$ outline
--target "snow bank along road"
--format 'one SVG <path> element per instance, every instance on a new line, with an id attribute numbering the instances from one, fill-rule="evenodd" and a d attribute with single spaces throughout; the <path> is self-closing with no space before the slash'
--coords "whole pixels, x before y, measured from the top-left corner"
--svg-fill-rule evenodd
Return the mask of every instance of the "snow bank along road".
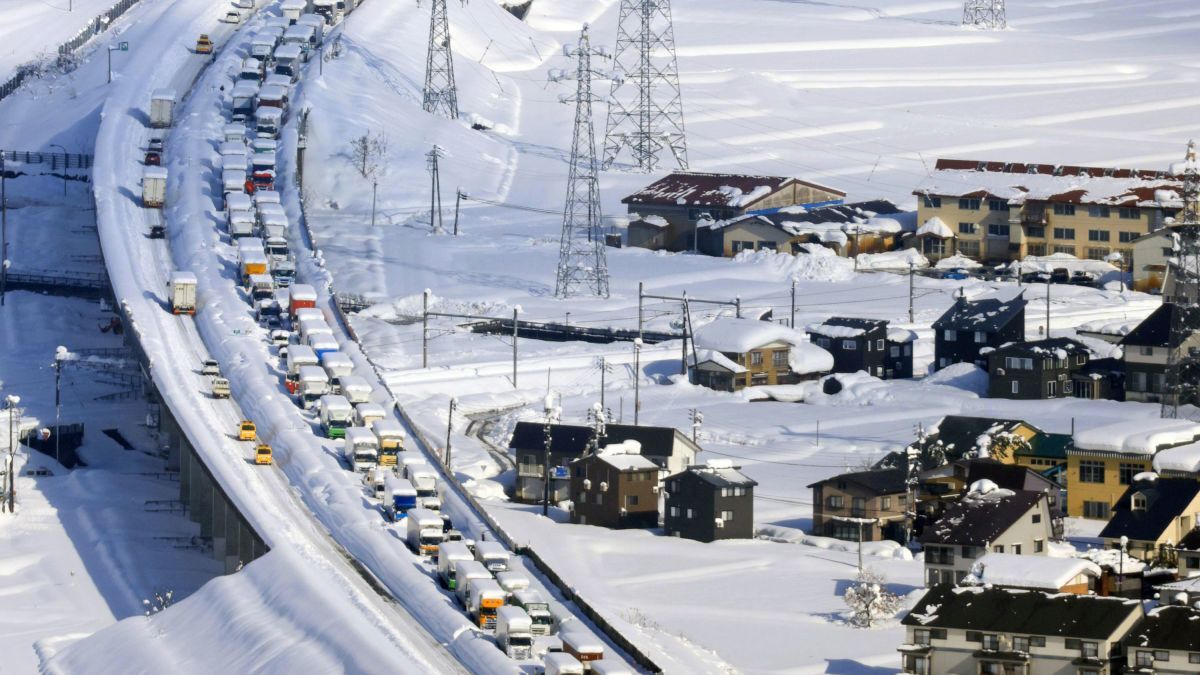
<path id="1" fill-rule="evenodd" d="M 319 643 L 331 666 L 339 663 L 349 670 L 407 672 L 457 672 L 460 668 L 409 614 L 372 591 L 309 513 L 295 498 L 279 470 L 252 466 L 246 447 L 227 436 L 242 415 L 232 403 L 207 400 L 207 386 L 195 371 L 207 352 L 192 319 L 170 315 L 163 298 L 172 263 L 166 245 L 144 237 L 145 216 L 140 204 L 141 154 L 148 136 L 143 121 L 150 91 L 163 86 L 185 92 L 208 60 L 191 52 L 187 37 L 208 31 L 220 45 L 225 36 L 215 23 L 218 6 L 206 0 L 157 0 L 162 12 L 142 19 L 149 28 L 133 49 L 105 105 L 96 144 L 95 191 L 100 238 L 109 274 L 131 331 L 147 354 L 155 386 L 205 463 L 238 509 L 272 549 L 267 557 L 289 561 L 283 570 L 293 591 L 332 599 L 327 608 L 336 614 L 305 615 L 280 602 L 253 608 L 263 622 L 294 632 L 286 642 L 301 640 Z M 207 228 L 210 224 L 174 210 L 171 245 L 178 253 L 189 241 L 187 230 Z M 204 660 L 211 666 L 238 658 L 215 645 L 192 657 Z M 260 645 L 266 653 L 255 665 L 267 669 L 289 658 L 275 651 L 279 644 Z M 176 149 L 186 141 L 179 130 L 168 137 L 168 156 L 178 166 L 187 162 Z M 221 75 L 210 68 L 201 85 L 216 82 Z M 202 306 L 212 291 L 203 284 Z M 189 107 L 212 101 L 201 95 Z M 169 200 L 177 198 L 175 185 Z"/>
<path id="2" fill-rule="evenodd" d="M 167 139 L 168 195 L 167 217 L 170 249 L 143 237 L 144 216 L 137 196 L 141 170 L 139 153 L 148 135 L 141 120 L 151 89 L 167 85 L 186 92 L 201 60 L 167 39 L 199 33 L 206 25 L 183 7 L 196 8 L 199 0 L 184 0 L 170 12 L 180 23 L 160 27 L 165 43 L 134 55 L 127 77 L 107 103 L 97 148 L 97 199 L 102 242 L 115 289 L 138 339 L 152 360 L 152 373 L 168 404 L 225 490 L 271 547 L 295 547 L 333 579 L 313 578 L 312 583 L 333 584 L 346 593 L 347 612 L 364 615 L 389 641 L 346 658 L 359 667 L 393 662 L 402 654 L 406 669 L 440 673 L 455 669 L 425 631 L 443 643 L 461 663 L 474 672 L 516 672 L 519 667 L 482 636 L 437 587 L 428 565 L 412 555 L 364 496 L 358 477 L 341 469 L 334 446 L 313 435 L 311 421 L 289 400 L 264 339 L 236 282 L 234 248 L 221 238 L 216 150 L 228 101 L 222 89 L 245 53 L 255 21 L 221 48 L 216 61 L 190 89 L 192 94 L 176 112 L 176 127 Z M 412 616 L 395 611 L 385 615 L 326 539 L 309 526 L 309 514 L 300 514 L 278 470 L 339 544 L 367 568 Z M 171 252 L 175 265 L 199 276 L 198 311 L 195 321 L 170 315 L 164 293 L 172 265 Z M 250 466 L 248 448 L 224 437 L 243 416 L 257 421 L 259 434 L 275 448 L 278 469 Z M 206 400 L 207 387 L 193 372 L 208 351 L 221 362 L 242 410 Z M 459 494 L 444 494 L 445 508 L 465 533 L 482 539 L 488 532 Z M 365 368 L 365 360 L 343 333 L 341 344 Z M 293 223 L 298 222 L 298 203 L 292 194 Z M 384 389 L 376 383 L 376 396 L 383 400 Z M 405 624 L 403 634 L 395 629 L 395 621 Z M 320 268 L 302 265 L 307 275 Z M 312 570 L 296 570 L 300 578 Z M 381 661 L 378 651 L 391 652 Z"/>

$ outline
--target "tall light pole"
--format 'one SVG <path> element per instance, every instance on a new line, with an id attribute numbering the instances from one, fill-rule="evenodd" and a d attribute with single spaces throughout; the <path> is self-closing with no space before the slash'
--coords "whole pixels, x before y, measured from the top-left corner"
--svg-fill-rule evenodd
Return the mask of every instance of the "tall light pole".
<path id="1" fill-rule="evenodd" d="M 63 196 L 67 196 L 67 178 L 66 174 L 67 162 L 67 152 L 66 148 L 58 144 L 50 144 L 49 147 L 54 148 L 61 148 L 63 155 L 62 179 L 63 183 Z"/>
<path id="2" fill-rule="evenodd" d="M 68 349 L 64 346 L 60 346 L 56 348 L 55 360 L 53 366 L 55 370 L 55 429 L 54 433 L 55 443 L 55 461 L 61 463 L 60 454 L 61 419 L 61 373 L 62 363 L 67 357 L 69 353 Z"/>
<path id="3" fill-rule="evenodd" d="M 1127 536 L 1123 535 L 1120 538 L 1120 554 L 1119 563 L 1118 586 L 1117 593 L 1120 594 L 1123 592 L 1124 577 L 1123 572 L 1123 564 L 1127 549 L 1129 540 Z"/>
<path id="4" fill-rule="evenodd" d="M 640 402 L 640 353 L 643 343 L 642 338 L 634 338 L 635 368 L 634 376 L 635 382 L 634 422 L 634 426 L 638 426 L 639 422 Z"/>
<path id="5" fill-rule="evenodd" d="M 543 516 L 548 516 L 548 509 L 551 497 L 551 474 L 550 470 L 553 426 L 561 416 L 561 408 L 556 405 L 553 391 L 545 396 L 543 413 L 545 414 L 544 441 L 543 486 Z"/>
<path id="6" fill-rule="evenodd" d="M 20 396 L 9 394 L 5 400 L 9 418 L 8 425 L 8 452 L 7 465 L 8 487 L 8 513 L 15 513 L 15 479 L 14 475 L 16 442 L 14 436 L 14 419 L 18 411 L 17 406 L 20 402 Z"/>

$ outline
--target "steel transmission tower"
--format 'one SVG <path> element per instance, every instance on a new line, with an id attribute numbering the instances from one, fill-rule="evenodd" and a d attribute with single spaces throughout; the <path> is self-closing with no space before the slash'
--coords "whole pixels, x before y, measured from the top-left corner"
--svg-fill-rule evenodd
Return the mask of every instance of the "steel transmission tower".
<path id="1" fill-rule="evenodd" d="M 606 170 L 614 163 L 623 148 L 627 147 L 638 170 L 649 173 L 658 166 L 663 148 L 669 149 L 680 169 L 688 167 L 683 111 L 674 38 L 670 0 L 621 0 L 617 40 L 614 55 L 616 73 L 609 96 L 603 166 Z"/>
<path id="2" fill-rule="evenodd" d="M 1188 417 L 1182 407 L 1191 404 L 1194 413 L 1200 390 L 1200 355 L 1188 347 L 1189 339 L 1200 330 L 1200 174 L 1194 142 L 1189 141 L 1185 162 L 1172 166 L 1172 171 L 1182 182 L 1183 208 L 1177 219 L 1175 253 L 1176 259 L 1169 269 L 1174 285 L 1169 296 L 1164 295 L 1164 303 L 1171 307 L 1166 378 L 1161 417 L 1168 418 Z"/>
<path id="3" fill-rule="evenodd" d="M 992 30 L 1002 30 L 1006 28 L 1005 0 L 966 0 L 964 7 L 962 25 Z"/>
<path id="4" fill-rule="evenodd" d="M 566 200 L 564 210 L 555 296 L 564 298 L 579 294 L 581 286 L 599 297 L 609 297 L 609 281 L 601 222 L 598 177 L 599 170 L 595 144 L 592 105 L 597 99 L 592 92 L 592 79 L 603 75 L 591 69 L 591 56 L 604 54 L 592 49 L 585 24 L 576 48 L 564 50 L 566 54 L 577 59 L 575 95 L 561 100 L 575 103 L 575 117 Z"/>
<path id="5" fill-rule="evenodd" d="M 432 0 L 431 19 L 423 100 L 423 109 L 427 112 L 440 114 L 450 119 L 458 119 L 458 107 L 451 46 L 450 30 L 447 15 L 446 0 Z"/>

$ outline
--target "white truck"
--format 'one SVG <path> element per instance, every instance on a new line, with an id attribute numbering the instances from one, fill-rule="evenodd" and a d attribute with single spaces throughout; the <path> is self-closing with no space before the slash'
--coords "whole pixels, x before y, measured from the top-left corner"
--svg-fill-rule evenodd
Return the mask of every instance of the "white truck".
<path id="1" fill-rule="evenodd" d="M 275 65 L 274 73 L 288 77 L 290 81 L 294 82 L 298 77 L 302 56 L 302 49 L 300 45 L 294 44 L 288 44 L 277 47 L 274 53 Z"/>
<path id="2" fill-rule="evenodd" d="M 256 58 L 266 62 L 270 59 L 277 42 L 276 38 L 272 33 L 260 31 L 252 38 L 250 54 Z"/>
<path id="3" fill-rule="evenodd" d="M 162 208 L 165 204 L 167 179 L 168 173 L 166 168 L 159 166 L 148 166 L 143 169 L 142 186 L 142 202 L 144 208 Z"/>
<path id="4" fill-rule="evenodd" d="M 255 110 L 255 129 L 258 136 L 269 138 L 277 139 L 282 128 L 283 116 L 283 112 L 281 108 L 268 106 L 258 106 Z"/>
<path id="5" fill-rule="evenodd" d="M 312 41 L 312 48 L 318 47 L 323 43 L 326 23 L 324 19 L 316 14 L 311 13 L 304 14 L 297 20 L 297 25 L 311 27 L 313 32 Z"/>
<path id="6" fill-rule="evenodd" d="M 176 100 L 176 92 L 171 89 L 155 89 L 151 94 L 150 109 L 150 127 L 155 128 L 166 128 L 172 125 L 174 107 Z"/>
<path id="7" fill-rule="evenodd" d="M 418 501 L 421 507 L 433 510 L 440 510 L 441 503 L 438 493 L 437 473 L 420 457 L 404 457 L 401 475 L 412 482 L 418 493 Z"/>
<path id="8" fill-rule="evenodd" d="M 329 393 L 329 387 L 328 380 L 323 369 L 315 365 L 310 366 L 300 366 L 296 392 L 300 399 L 304 408 L 308 409 L 323 396 Z"/>
<path id="9" fill-rule="evenodd" d="M 525 610 L 530 617 L 533 624 L 532 631 L 535 635 L 547 636 L 552 634 L 554 629 L 554 618 L 549 603 L 538 590 L 534 589 L 518 590 L 513 595 L 513 604 Z"/>
<path id="10" fill-rule="evenodd" d="M 254 232 L 254 220 L 252 215 L 247 211 L 234 211 L 229 214 L 227 218 L 227 224 L 230 237 L 235 239 L 245 237 L 250 237 Z M 229 197 L 238 196 L 246 196 L 243 194 L 230 194 Z"/>
<path id="11" fill-rule="evenodd" d="M 253 210 L 252 201 L 249 195 L 241 194 L 230 195 L 226 198 L 225 211 L 227 226 L 232 229 L 229 225 L 230 220 L 234 214 L 244 214 L 250 217 L 252 223 L 253 221 Z"/>
<path id="12" fill-rule="evenodd" d="M 528 575 L 521 571 L 513 569 L 508 570 L 496 573 L 496 579 L 499 584 L 505 591 L 510 602 L 517 592 L 525 590 L 529 588 L 531 581 Z"/>
<path id="13" fill-rule="evenodd" d="M 295 394 L 298 388 L 299 378 L 299 368 L 306 366 L 315 366 L 320 362 L 312 349 L 304 345 L 291 345 L 287 351 L 286 362 L 287 366 L 286 377 L 286 385 L 289 393 Z"/>
<path id="14" fill-rule="evenodd" d="M 508 551 L 500 542 L 492 541 L 480 541 L 475 546 L 475 559 L 482 564 L 493 574 L 504 572 L 509 569 L 510 555 Z"/>
<path id="15" fill-rule="evenodd" d="M 544 659 L 544 664 L 543 675 L 585 675 L 585 671 L 583 665 L 575 658 L 567 653 L 559 652 L 554 652 L 546 655 Z"/>
<path id="16" fill-rule="evenodd" d="M 294 24 L 304 12 L 307 8 L 307 0 L 283 0 L 280 6 L 283 16 L 287 20 L 289 24 Z"/>
<path id="17" fill-rule="evenodd" d="M 290 260 L 290 249 L 285 238 L 279 237 L 273 237 L 266 240 L 264 248 L 268 256 L 273 262 L 285 260 Z"/>
<path id="18" fill-rule="evenodd" d="M 531 619 L 525 611 L 519 607 L 511 606 L 502 606 L 496 612 L 495 644 L 511 658 L 520 660 L 531 658 L 533 642 L 532 625 Z"/>
<path id="19" fill-rule="evenodd" d="M 281 195 L 276 191 L 266 190 L 257 191 L 254 195 L 253 200 L 256 207 L 260 207 L 265 204 L 281 204 Z M 256 139 L 256 142 L 263 139 Z"/>
<path id="20" fill-rule="evenodd" d="M 307 343 L 310 338 L 317 335 L 324 335 L 332 337 L 334 333 L 332 329 L 325 320 L 323 316 L 319 317 L 312 317 L 306 316 L 298 319 L 295 326 L 298 330 L 298 336 L 302 342 Z"/>
<path id="21" fill-rule="evenodd" d="M 343 393 L 352 404 L 364 403 L 370 401 L 373 389 L 367 380 L 363 377 L 352 375 L 346 375 L 341 380 L 341 388 Z"/>
<path id="22" fill-rule="evenodd" d="M 441 586 L 452 591 L 457 589 L 455 574 L 457 563 L 474 560 L 472 552 L 462 542 L 446 541 L 439 545 L 438 564 L 438 579 Z"/>
<path id="23" fill-rule="evenodd" d="M 378 466 L 378 452 L 376 440 L 370 431 L 361 427 L 346 427 L 344 431 L 345 443 L 344 452 L 353 470 L 360 473 L 368 471 Z"/>
<path id="24" fill-rule="evenodd" d="M 348 401 L 342 396 L 331 394 L 325 394 L 319 398 L 319 418 L 321 431 L 328 438 L 341 438 L 345 437 L 353 410 Z M 352 453 L 347 452 L 347 459 L 351 457 Z M 303 378 L 303 368 L 301 377 Z"/>
<path id="25" fill-rule="evenodd" d="M 307 336 L 306 343 L 312 348 L 319 358 L 325 354 L 336 352 L 340 350 L 340 344 L 333 336 L 319 333 Z"/>
<path id="26" fill-rule="evenodd" d="M 443 534 L 442 521 L 438 513 L 422 508 L 417 508 L 409 511 L 407 515 L 407 542 L 410 549 L 421 556 L 436 558 L 438 551 L 438 546 L 443 540 Z"/>
<path id="27" fill-rule="evenodd" d="M 353 372 L 354 365 L 349 356 L 340 352 L 332 352 L 320 356 L 321 364 L 330 379 L 331 389 L 333 393 L 341 394 L 340 378 L 349 375 Z M 356 417 L 356 423 L 360 426 L 369 427 L 369 423 L 364 423 Z"/>
<path id="28" fill-rule="evenodd" d="M 386 410 L 379 404 L 372 402 L 368 402 L 355 405 L 355 421 L 358 426 L 363 426 L 369 428 L 374 432 L 374 421 L 385 419 L 387 415 Z"/>
<path id="29" fill-rule="evenodd" d="M 492 579 L 492 575 L 479 562 L 472 560 L 457 562 L 455 566 L 455 594 L 459 603 L 465 610 L 468 606 L 471 582 L 480 579 Z"/>
<path id="30" fill-rule="evenodd" d="M 221 174 L 222 188 L 222 195 L 226 197 L 231 194 L 244 194 L 246 190 L 247 173 L 244 168 L 240 169 L 223 169 Z"/>
<path id="31" fill-rule="evenodd" d="M 170 285 L 170 297 L 172 312 L 176 314 L 194 314 L 196 310 L 196 303 L 197 279 L 196 275 L 188 271 L 176 271 L 171 274 Z"/>
<path id="32" fill-rule="evenodd" d="M 267 300 L 274 302 L 274 282 L 271 276 L 267 274 L 250 274 L 249 285 L 251 297 L 255 302 Z"/>
<path id="33" fill-rule="evenodd" d="M 259 86 L 256 82 L 249 80 L 240 80 L 233 88 L 231 95 L 231 120 L 239 122 L 243 122 L 253 117 L 259 91 Z"/>
<path id="34" fill-rule="evenodd" d="M 224 126 L 222 130 L 222 142 L 234 142 L 245 143 L 246 137 L 246 131 L 245 124 L 241 123 L 231 123 Z"/>

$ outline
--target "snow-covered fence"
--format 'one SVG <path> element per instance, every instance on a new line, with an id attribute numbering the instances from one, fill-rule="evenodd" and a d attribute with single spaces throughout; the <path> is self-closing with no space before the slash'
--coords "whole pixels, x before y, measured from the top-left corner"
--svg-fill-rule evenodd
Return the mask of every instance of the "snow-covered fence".
<path id="1" fill-rule="evenodd" d="M 50 65 L 63 69 L 72 69 L 74 52 L 95 36 L 102 33 L 119 17 L 141 0 L 119 0 L 116 4 L 92 19 L 76 35 L 57 47 L 57 58 L 50 64 L 43 60 L 34 61 L 18 66 L 13 76 L 0 85 L 0 101 L 20 88 L 26 80 L 39 76 Z"/>

